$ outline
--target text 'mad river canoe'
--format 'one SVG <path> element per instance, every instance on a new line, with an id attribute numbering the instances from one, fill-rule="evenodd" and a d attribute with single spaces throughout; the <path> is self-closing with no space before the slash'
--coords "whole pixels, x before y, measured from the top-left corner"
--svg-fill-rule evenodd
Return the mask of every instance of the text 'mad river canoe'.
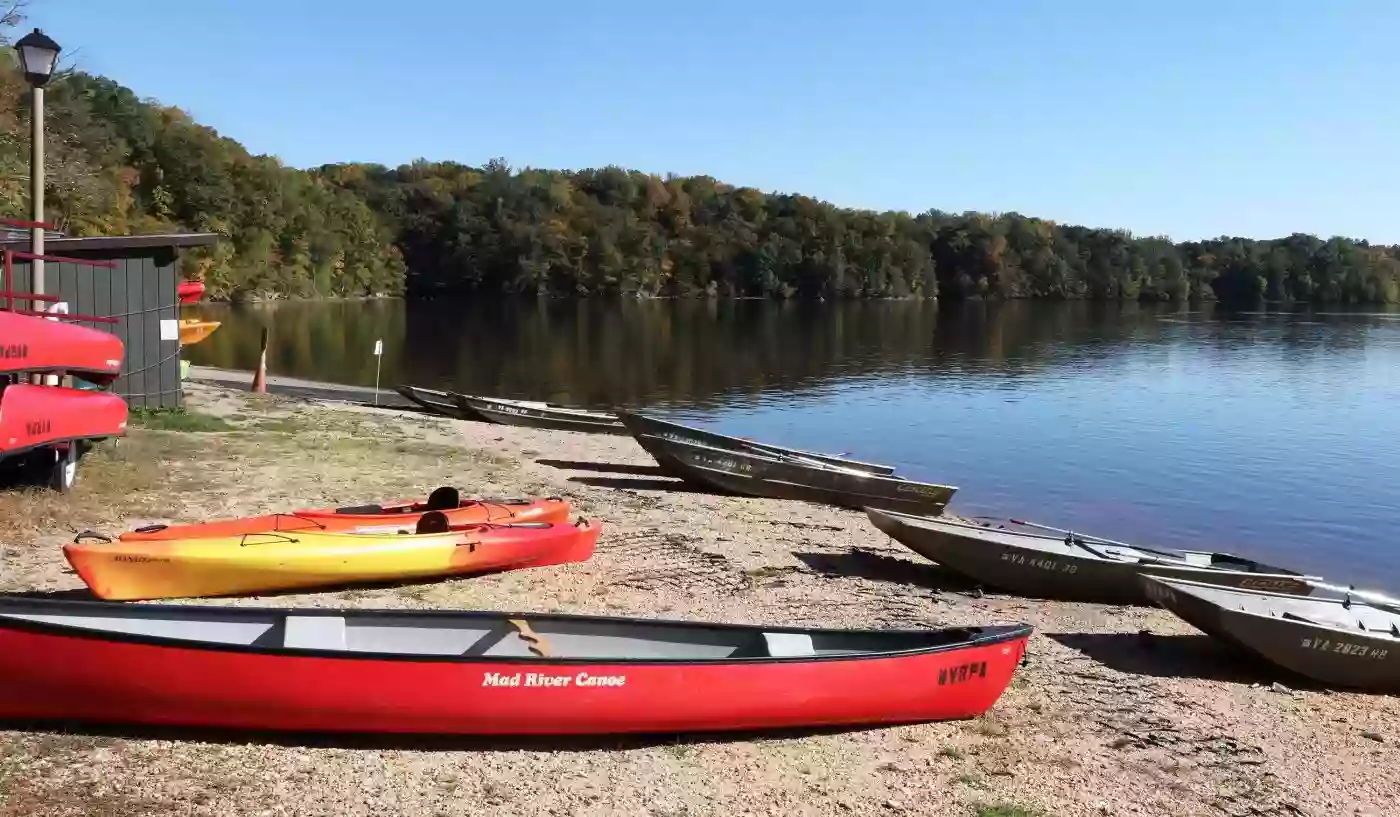
<path id="1" fill-rule="evenodd" d="M 630 432 L 613 413 L 565 407 L 545 402 L 503 399 L 452 393 L 452 397 L 464 414 L 474 413 L 487 421 L 503 424 L 535 428 L 611 434 L 627 436 Z"/>
<path id="2" fill-rule="evenodd" d="M 1137 576 L 1141 573 L 1196 580 L 1215 584 L 1307 595 L 1313 591 L 1308 581 L 1318 579 L 1228 554 L 1191 551 L 1170 551 L 1130 546 L 1081 534 L 1050 535 L 1028 524 L 1005 519 L 998 525 L 945 518 L 933 518 L 868 509 L 867 514 L 876 527 L 910 549 L 952 571 L 982 585 L 1016 595 L 1057 600 L 1153 606 Z"/>
<path id="3" fill-rule="evenodd" d="M 1245 590 L 1145 574 L 1140 579 L 1149 598 L 1208 635 L 1296 675 L 1332 687 L 1400 694 L 1400 606 L 1372 604 L 1358 597 L 1325 598 Z"/>
<path id="4" fill-rule="evenodd" d="M 405 500 L 390 503 L 319 509 L 308 509 L 200 523 L 171 525 L 160 524 L 144 526 L 118 535 L 122 541 L 146 541 L 229 536 L 269 532 L 311 531 L 353 533 L 383 533 L 414 532 L 420 516 L 429 511 L 442 511 L 451 527 L 477 523 L 566 522 L 571 514 L 571 504 L 559 497 L 506 499 L 461 498 L 458 490 L 450 485 L 436 488 L 426 499 Z"/>
<path id="5" fill-rule="evenodd" d="M 742 451 L 753 451 L 770 455 L 776 454 L 815 464 L 829 465 L 879 475 L 891 475 L 895 469 L 891 466 L 859 461 L 840 456 L 813 452 L 758 442 L 702 429 L 631 412 L 619 412 L 618 416 L 634 436 L 642 435 L 713 448 Z"/>
<path id="6" fill-rule="evenodd" d="M 124 359 L 124 343 L 114 334 L 60 320 L 52 320 L 0 310 L 0 376 L 21 372 L 78 374 L 85 380 L 104 386 L 118 378 Z"/>
<path id="7" fill-rule="evenodd" d="M 0 719 L 317 732 L 477 734 L 561 734 L 680 733 L 919 722 L 976 717 L 991 707 L 1006 689 L 1022 657 L 1031 626 L 1012 625 L 917 631 L 826 630 L 526 613 L 347 609 L 262 609 L 238 606 L 122 604 L 0 597 Z"/>
<path id="8" fill-rule="evenodd" d="M 113 540 L 93 534 L 82 534 L 63 548 L 66 559 L 97 597 L 109 600 L 128 600 L 242 595 L 367 583 L 421 580 L 586 561 L 594 552 L 599 533 L 598 524 L 523 523 L 508 525 L 476 525 L 451 530 L 441 512 L 429 512 L 420 517 L 417 533 L 327 533 L 315 531 L 246 534 L 241 536 L 147 541 Z"/>
<path id="9" fill-rule="evenodd" d="M 815 502 L 857 509 L 868 507 L 935 514 L 941 513 L 956 491 L 956 487 L 917 482 L 892 475 L 883 475 L 753 450 L 720 449 L 678 439 L 654 436 L 633 425 L 632 415 L 621 413 L 622 420 L 633 430 L 635 439 L 667 473 L 706 488 L 734 494 Z"/>

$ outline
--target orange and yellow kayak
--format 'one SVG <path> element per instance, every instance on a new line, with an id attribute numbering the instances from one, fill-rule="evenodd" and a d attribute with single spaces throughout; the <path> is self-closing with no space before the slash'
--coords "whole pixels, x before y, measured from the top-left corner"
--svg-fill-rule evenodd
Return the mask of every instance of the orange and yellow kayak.
<path id="1" fill-rule="evenodd" d="M 260 594 L 270 592 L 378 582 L 406 581 L 526 568 L 588 560 L 595 549 L 600 526 L 581 520 L 575 524 L 546 522 L 505 525 L 478 525 L 428 534 L 364 534 L 312 532 L 264 532 L 228 537 L 126 542 L 85 533 L 64 547 L 64 556 L 96 596 L 107 601 Z"/>
<path id="2" fill-rule="evenodd" d="M 571 505 L 562 498 L 480 499 L 460 500 L 457 490 L 449 486 L 437 489 L 429 497 L 385 504 L 323 509 L 309 509 L 184 525 L 151 525 L 122 533 L 119 537 L 122 542 L 176 540 L 194 538 L 239 536 L 254 533 L 308 531 L 358 533 L 412 533 L 424 511 L 441 510 L 452 527 L 479 523 L 566 522 L 571 514 Z"/>
<path id="3" fill-rule="evenodd" d="M 178 324 L 178 330 L 180 345 L 185 346 L 197 344 L 205 339 L 222 325 L 220 321 L 206 321 L 194 319 L 179 319 Z"/>

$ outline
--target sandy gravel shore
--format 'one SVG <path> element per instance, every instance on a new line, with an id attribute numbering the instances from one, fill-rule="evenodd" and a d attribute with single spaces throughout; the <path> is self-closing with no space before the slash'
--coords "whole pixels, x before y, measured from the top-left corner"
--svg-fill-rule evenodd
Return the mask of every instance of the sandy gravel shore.
<path id="1" fill-rule="evenodd" d="M 1026 666 L 988 716 L 971 721 L 802 735 L 561 741 L 310 739 L 168 731 L 0 731 L 0 817 L 12 815 L 952 815 L 1173 815 L 1400 815 L 1400 703 L 1393 697 L 1291 690 L 1164 611 L 1042 602 L 976 594 L 874 529 L 862 513 L 812 505 L 702 494 L 658 474 L 632 439 L 519 429 L 190 384 L 190 409 L 225 419 L 219 430 L 170 431 L 174 421 L 157 419 L 89 455 L 74 494 L 0 493 L 1 590 L 81 590 L 57 548 L 75 532 L 412 495 L 449 483 L 483 495 L 561 494 L 605 526 L 595 558 L 583 564 L 420 585 L 201 603 L 501 608 L 839 626 L 1030 622 L 1037 626 Z"/>

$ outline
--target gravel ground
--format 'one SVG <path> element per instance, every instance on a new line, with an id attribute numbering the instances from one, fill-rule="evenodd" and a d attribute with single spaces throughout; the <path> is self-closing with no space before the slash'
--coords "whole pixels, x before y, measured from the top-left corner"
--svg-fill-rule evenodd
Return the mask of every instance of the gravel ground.
<path id="1" fill-rule="evenodd" d="M 416 495 L 446 483 L 483 495 L 559 494 L 605 525 L 595 557 L 587 563 L 411 586 L 193 603 L 500 608 L 834 626 L 910 626 L 1027 621 L 1036 625 L 1026 665 L 987 716 L 969 721 L 799 735 L 520 741 L 243 736 L 171 731 L 0 731 L 0 817 L 11 815 L 914 815 L 1281 815 L 1394 815 L 1400 787 L 1400 705 L 1394 697 L 1292 690 L 1164 611 L 981 596 L 875 530 L 862 513 L 806 504 L 708 495 L 662 476 L 631 438 L 519 429 L 340 404 L 259 395 L 191 382 L 187 395 L 191 409 L 229 425 L 171 432 L 172 421 L 155 420 L 89 455 L 73 495 L 0 492 L 1 590 L 73 592 L 83 588 L 57 550 L 75 532 Z"/>

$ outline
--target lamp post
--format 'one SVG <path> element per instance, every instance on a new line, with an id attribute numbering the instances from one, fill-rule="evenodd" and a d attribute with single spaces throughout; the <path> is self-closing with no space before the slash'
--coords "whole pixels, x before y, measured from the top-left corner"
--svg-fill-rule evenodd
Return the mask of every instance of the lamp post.
<path id="1" fill-rule="evenodd" d="M 32 217 L 33 222 L 42 222 L 44 217 L 44 85 L 52 78 L 61 46 L 37 28 L 15 43 L 25 77 L 32 87 L 31 186 Z M 44 294 L 44 262 L 41 257 L 31 260 L 31 289 L 38 294 Z M 36 226 L 31 229 L 31 252 L 37 256 L 44 254 L 44 228 Z"/>

